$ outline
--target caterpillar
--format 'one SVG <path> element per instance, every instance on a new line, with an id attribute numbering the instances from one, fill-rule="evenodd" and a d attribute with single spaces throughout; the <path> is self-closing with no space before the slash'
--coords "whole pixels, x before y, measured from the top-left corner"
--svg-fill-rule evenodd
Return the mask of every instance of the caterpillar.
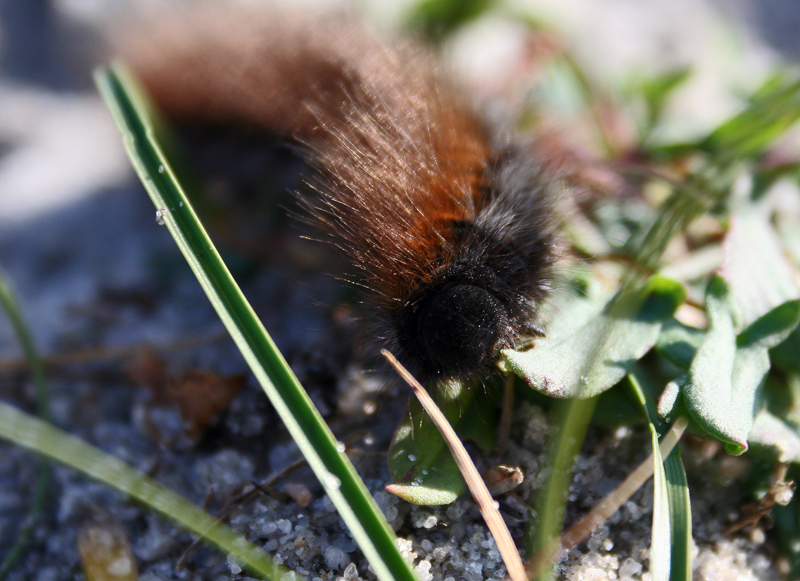
<path id="1" fill-rule="evenodd" d="M 382 43 L 364 26 L 347 16 L 310 17 L 283 13 L 212 9 L 200 10 L 177 23 L 161 23 L 128 44 L 122 55 L 166 117 L 188 123 L 228 124 L 257 130 L 295 143 L 315 171 L 300 199 L 306 218 L 351 261 L 361 293 L 363 326 L 379 347 L 388 349 L 423 382 L 467 378 L 490 371 L 503 348 L 512 347 L 521 339 L 542 334 L 536 317 L 550 290 L 558 243 L 553 215 L 560 181 L 547 171 L 534 138 L 514 135 L 506 123 L 490 121 L 455 82 L 439 70 L 430 54 L 410 42 Z"/>

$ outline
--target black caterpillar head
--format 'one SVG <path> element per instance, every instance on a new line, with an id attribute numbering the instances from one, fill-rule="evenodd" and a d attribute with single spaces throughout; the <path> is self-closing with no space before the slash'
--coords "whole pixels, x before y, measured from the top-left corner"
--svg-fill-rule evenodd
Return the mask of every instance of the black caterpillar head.
<path id="1" fill-rule="evenodd" d="M 397 326 L 401 360 L 409 362 L 414 372 L 424 379 L 436 377 L 448 378 L 472 375 L 485 370 L 491 365 L 501 348 L 508 345 L 513 335 L 507 308 L 502 299 L 501 281 L 489 268 L 467 262 L 451 264 L 436 275 L 432 282 L 425 285 L 410 297 L 399 316 Z"/>
<path id="2" fill-rule="evenodd" d="M 520 337 L 541 334 L 536 322 L 538 310 L 550 291 L 552 270 L 557 255 L 552 205 L 554 184 L 543 176 L 539 165 L 526 148 L 506 144 L 490 164 L 483 204 L 472 222 L 455 223 L 454 260 L 442 266 L 407 299 L 396 320 L 396 340 L 400 358 L 421 380 L 464 378 L 489 371 L 498 358 L 500 350 L 514 345 Z"/>

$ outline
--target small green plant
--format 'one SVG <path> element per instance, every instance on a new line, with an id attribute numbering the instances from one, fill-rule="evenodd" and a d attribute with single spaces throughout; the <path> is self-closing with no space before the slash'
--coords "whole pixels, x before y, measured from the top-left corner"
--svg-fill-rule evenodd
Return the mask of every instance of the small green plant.
<path id="1" fill-rule="evenodd" d="M 653 143 L 652 135 L 670 95 L 688 75 L 682 70 L 642 83 L 630 94 L 641 108 L 640 131 L 637 142 L 616 145 L 610 163 L 638 176 L 636 212 L 625 207 L 631 202 L 608 199 L 594 208 L 594 218 L 574 233 L 575 248 L 592 254 L 587 278 L 565 285 L 563 302 L 554 301 L 548 337 L 528 352 L 506 351 L 504 364 L 535 390 L 551 397 L 580 399 L 568 405 L 565 424 L 580 435 L 598 398 L 614 397 L 614 391 L 637 395 L 654 430 L 663 434 L 666 424 L 685 417 L 692 432 L 721 442 L 730 454 L 752 453 L 778 463 L 798 463 L 800 426 L 794 417 L 792 399 L 800 309 L 796 244 L 786 226 L 798 217 L 784 210 L 785 197 L 798 195 L 796 162 L 773 162 L 788 154 L 779 140 L 800 116 L 800 82 L 790 75 L 773 76 L 743 106 L 742 111 L 702 137 L 681 143 Z M 672 489 L 668 497 L 673 531 L 667 522 L 659 523 L 658 497 L 654 517 L 653 551 L 661 541 L 659 533 L 672 539 L 671 565 L 660 569 L 660 578 L 691 578 L 688 550 L 689 518 L 688 493 L 678 455 L 671 455 L 658 479 Z M 603 297 L 597 273 L 617 272 L 618 287 Z M 551 534 L 556 536 L 561 524 L 557 505 Z M 618 232 L 630 232 L 627 242 L 619 246 Z M 570 454 L 555 455 L 554 462 L 564 459 L 569 466 Z M 761 476 L 762 484 L 772 475 L 769 471 Z M 582 411 L 576 420 L 574 406 Z"/>
<path id="2" fill-rule="evenodd" d="M 599 87 L 567 51 L 555 52 L 539 86 L 530 91 L 537 96 L 557 94 L 562 101 L 580 104 L 569 113 L 594 120 L 597 148 L 605 159 L 588 169 L 607 168 L 625 177 L 626 196 L 606 191 L 588 212 L 565 217 L 565 228 L 575 255 L 585 257 L 584 267 L 574 267 L 549 306 L 547 336 L 527 351 L 506 351 L 500 367 L 519 376 L 529 388 L 562 402 L 557 406 L 560 429 L 550 455 L 554 473 L 538 504 L 540 518 L 530 526 L 528 556 L 543 550 L 558 538 L 563 526 L 563 504 L 573 461 L 591 419 L 609 424 L 646 419 L 654 436 L 667 434 L 668 426 L 688 420 L 690 432 L 720 442 L 730 454 L 750 454 L 789 467 L 789 478 L 797 472 L 800 426 L 795 411 L 800 311 L 799 260 L 796 204 L 799 170 L 796 149 L 782 139 L 800 117 L 800 79 L 789 73 L 775 74 L 742 103 L 741 111 L 703 135 L 682 141 L 660 139 L 671 99 L 691 77 L 691 69 L 682 68 L 636 82 L 617 92 Z M 677 450 L 655 466 L 656 487 L 651 572 L 656 579 L 690 579 L 691 518 L 688 487 Z M 774 507 L 783 546 L 789 547 L 798 534 L 798 503 Z M 616 136 L 607 121 L 616 114 L 638 129 L 633 139 Z M 555 114 L 537 101 L 523 119 Z M 431 22 L 424 30 L 450 29 L 457 25 L 448 20 L 439 26 Z M 465 412 L 457 418 L 461 425 L 479 423 Z M 754 478 L 766 490 L 771 470 Z M 534 32 L 549 32 L 539 24 L 522 18 Z M 432 450 L 420 429 L 420 449 Z"/>

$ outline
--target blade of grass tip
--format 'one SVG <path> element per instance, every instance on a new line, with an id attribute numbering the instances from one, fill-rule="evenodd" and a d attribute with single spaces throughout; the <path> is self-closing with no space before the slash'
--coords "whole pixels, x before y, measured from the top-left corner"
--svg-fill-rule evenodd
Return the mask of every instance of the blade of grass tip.
<path id="1" fill-rule="evenodd" d="M 281 579 L 289 570 L 272 562 L 268 555 L 229 528 L 219 523 L 197 506 L 121 461 L 72 435 L 0 401 L 0 436 L 12 442 L 78 470 L 125 493 L 193 532 L 202 535 L 226 553 L 232 553 L 252 571 L 268 579 Z"/>
<path id="2" fill-rule="evenodd" d="M 0 268 L 0 302 L 11 324 L 18 341 L 22 349 L 35 386 L 39 416 L 44 420 L 50 421 L 49 397 L 43 365 L 39 357 L 32 337 L 25 323 L 11 289 L 4 271 Z M 38 516 L 43 511 L 51 472 L 50 462 L 42 457 L 39 467 L 30 507 L 24 524 L 17 533 L 15 543 L 5 556 L 0 566 L 0 580 L 4 579 L 21 555 L 30 537 L 33 526 L 36 522 Z"/>
<path id="3" fill-rule="evenodd" d="M 665 459 L 664 465 L 669 503 L 670 513 L 671 541 L 671 554 L 670 581 L 692 581 L 692 525 L 690 495 L 685 471 L 682 461 L 679 448 L 675 448 L 670 455 L 664 455 Z"/>
<path id="4" fill-rule="evenodd" d="M 659 432 L 651 416 L 650 410 L 655 404 L 645 393 L 635 370 L 626 377 L 628 390 L 637 402 L 645 419 L 651 436 L 653 472 L 653 505 L 651 535 L 650 562 L 650 574 L 654 581 L 669 581 L 670 577 L 671 557 L 671 534 L 668 486 L 664 466 L 664 461 L 659 448 Z"/>
<path id="5" fill-rule="evenodd" d="M 396 537 L 349 460 L 244 296 L 222 260 L 193 210 L 158 142 L 149 114 L 150 109 L 143 94 L 129 72 L 120 64 L 95 72 L 95 81 L 123 137 L 128 155 L 158 211 L 158 215 L 168 229 L 223 323 L 230 333 L 251 369 L 379 579 L 415 581 L 413 570 L 396 547 Z"/>
<path id="6" fill-rule="evenodd" d="M 575 547 L 586 538 L 621 507 L 647 480 L 653 473 L 653 454 L 651 453 L 617 488 L 594 506 L 591 511 L 568 528 L 560 538 L 537 553 L 526 564 L 526 572 L 531 579 L 539 575 L 566 551 Z M 659 448 L 662 457 L 667 457 L 675 447 L 689 423 L 685 417 L 679 417 L 660 443 Z"/>
<path id="7" fill-rule="evenodd" d="M 494 500 L 465 448 L 450 424 L 423 386 L 405 369 L 389 351 L 381 350 L 382 354 L 402 378 L 412 389 L 418 400 L 437 427 L 448 446 L 487 525 L 495 541 L 506 566 L 510 578 L 514 581 L 527 581 L 523 565 L 510 533 L 498 510 L 498 504 Z"/>

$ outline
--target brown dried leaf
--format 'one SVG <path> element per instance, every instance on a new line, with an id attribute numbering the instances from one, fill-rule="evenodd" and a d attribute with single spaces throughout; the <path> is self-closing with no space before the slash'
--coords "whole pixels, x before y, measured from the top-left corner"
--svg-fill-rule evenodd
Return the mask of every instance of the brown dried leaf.
<path id="1" fill-rule="evenodd" d="M 225 411 L 233 399 L 245 385 L 246 376 L 239 374 L 225 377 L 212 373 L 194 370 L 187 372 L 181 381 L 169 381 L 168 392 L 170 398 L 180 411 L 188 437 L 196 438 L 203 434 L 216 420 L 221 412 Z"/>
<path id="2" fill-rule="evenodd" d="M 164 395 L 166 390 L 167 382 L 166 364 L 164 360 L 156 355 L 151 349 L 142 349 L 136 353 L 132 360 L 125 367 L 125 372 L 137 385 L 146 389 L 151 393 L 155 401 L 160 403 L 164 403 L 165 399 Z"/>

